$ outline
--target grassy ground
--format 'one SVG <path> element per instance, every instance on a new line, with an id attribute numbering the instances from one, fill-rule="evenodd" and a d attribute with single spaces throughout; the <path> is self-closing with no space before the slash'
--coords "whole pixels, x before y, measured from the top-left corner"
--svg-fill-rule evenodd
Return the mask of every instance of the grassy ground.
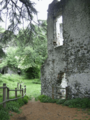
<path id="1" fill-rule="evenodd" d="M 36 97 L 41 94 L 41 87 L 40 80 L 38 79 L 25 79 L 24 77 L 16 75 L 8 75 L 10 74 L 2 75 L 0 73 L 0 87 L 3 86 L 3 83 L 6 83 L 7 87 L 9 87 L 11 89 L 15 89 L 17 87 L 17 83 L 22 81 L 24 84 L 25 86 L 26 84 L 26 95 L 29 97 Z M 2 96 L 3 92 L 1 88 L 0 90 L 0 103 L 2 100 Z M 15 95 L 15 91 L 11 91 L 10 93 L 10 97 L 14 97 Z M 20 96 L 20 92 L 18 92 L 19 97 Z"/>

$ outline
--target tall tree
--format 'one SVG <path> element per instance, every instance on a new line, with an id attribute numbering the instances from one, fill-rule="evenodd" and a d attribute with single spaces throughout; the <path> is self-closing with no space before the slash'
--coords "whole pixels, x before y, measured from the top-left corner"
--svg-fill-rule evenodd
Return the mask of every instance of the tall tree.
<path id="1" fill-rule="evenodd" d="M 36 67 L 40 66 L 45 59 L 46 59 L 47 55 L 47 26 L 46 21 L 39 21 L 39 27 L 38 25 L 34 26 L 35 31 L 32 31 L 32 41 L 28 41 L 29 34 L 30 33 L 25 31 L 28 29 L 24 30 L 20 30 L 17 36 L 15 36 L 13 41 L 11 42 L 14 43 L 10 46 L 12 46 L 12 48 L 8 48 L 8 50 L 6 54 L 7 54 L 7 57 L 6 58 L 0 66 L 1 67 L 5 65 L 9 66 L 13 66 L 18 67 L 22 69 L 26 69 L 32 67 Z M 30 30 L 29 28 L 28 31 Z"/>
<path id="2" fill-rule="evenodd" d="M 33 14 L 36 14 L 37 12 L 35 8 L 34 9 L 34 4 L 36 3 L 34 3 L 29 0 L 1 0 L 0 5 L 0 20 L 3 21 L 4 21 L 6 15 L 6 19 L 9 19 L 10 23 L 11 23 L 8 28 L 9 30 L 14 31 L 16 30 L 14 29 L 19 29 L 19 24 L 24 24 L 24 20 L 29 21 L 30 21 L 30 23 L 32 22 L 33 18 Z"/>
<path id="3" fill-rule="evenodd" d="M 21 29 L 21 24 L 23 27 L 25 23 L 28 23 L 27 28 L 29 28 L 29 29 L 33 29 L 33 20 L 34 22 L 33 18 L 34 14 L 37 14 L 37 12 L 34 6 L 36 4 L 30 0 L 0 0 L 0 22 L 3 22 L 1 21 L 5 22 L 6 26 L 7 25 L 7 22 L 5 21 L 9 20 L 9 24 L 10 23 L 7 29 L 7 27 L 6 27 L 6 31 L 3 33 L 1 38 L 0 41 L 4 42 L 12 40 L 13 34 L 14 33 L 15 33 Z M 29 37 L 29 41 L 31 39 L 30 35 Z M 28 33 L 28 29 L 27 30 Z"/>
<path id="4" fill-rule="evenodd" d="M 25 34 L 27 35 L 25 37 L 23 33 L 24 32 L 26 31 L 21 31 L 18 35 L 16 39 L 17 39 L 17 43 L 19 43 L 16 45 L 19 45 L 18 53 L 20 54 L 21 57 L 22 55 L 21 60 L 21 66 L 34 67 L 38 66 L 38 65 L 42 64 L 42 62 L 46 59 L 47 55 L 47 25 L 46 21 L 42 20 L 39 20 L 39 27 L 38 25 L 34 26 L 35 31 L 32 32 L 32 39 L 29 43 L 28 40 L 27 42 L 29 34 Z M 22 38 L 24 42 L 22 43 L 21 44 Z M 22 59 L 23 57 L 23 61 Z"/>

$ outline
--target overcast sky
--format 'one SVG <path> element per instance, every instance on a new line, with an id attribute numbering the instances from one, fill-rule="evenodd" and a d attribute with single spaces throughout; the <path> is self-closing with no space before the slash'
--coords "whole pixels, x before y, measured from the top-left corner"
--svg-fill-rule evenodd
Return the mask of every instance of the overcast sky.
<path id="1" fill-rule="evenodd" d="M 31 1 L 36 3 L 35 7 L 38 12 L 38 19 L 45 20 L 47 19 L 47 12 L 49 4 L 54 0 L 38 0 L 40 1 L 36 0 L 33 0 Z M 7 24 L 6 26 L 4 22 L 2 23 L 0 23 L 0 27 L 1 25 L 4 29 L 8 27 L 9 22 L 7 21 L 6 25 Z M 34 20 L 35 19 L 34 21 L 36 21 L 37 18 L 35 16 Z M 26 25 L 25 24 L 25 26 L 26 26 Z"/>
<path id="2" fill-rule="evenodd" d="M 48 5 L 54 0 L 38 0 L 40 1 L 36 0 L 31 0 L 35 2 L 37 1 L 37 2 L 36 6 L 35 6 L 38 12 L 38 19 L 46 20 L 47 19 L 47 15 Z"/>

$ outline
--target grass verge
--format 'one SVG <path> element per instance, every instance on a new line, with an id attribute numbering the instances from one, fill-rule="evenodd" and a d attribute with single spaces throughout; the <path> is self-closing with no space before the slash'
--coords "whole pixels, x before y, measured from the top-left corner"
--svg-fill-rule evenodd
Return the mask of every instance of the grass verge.
<path id="1" fill-rule="evenodd" d="M 22 76 L 12 74 L 12 75 L 7 74 L 3 75 L 0 74 L 0 87 L 3 86 L 3 83 L 6 83 L 7 87 L 9 87 L 11 89 L 15 89 L 17 87 L 17 83 L 19 82 L 22 83 L 20 82 L 24 83 L 25 86 L 26 84 L 26 91 L 27 97 L 28 95 L 30 99 L 34 97 L 34 98 L 40 95 L 41 93 L 41 83 L 39 79 L 26 79 Z M 0 89 L 0 102 L 2 102 L 2 99 L 3 89 Z M 14 97 L 15 95 L 15 91 L 10 91 L 10 97 Z M 18 96 L 21 96 L 20 92 L 18 90 Z"/>
<path id="2" fill-rule="evenodd" d="M 6 108 L 3 108 L 3 105 L 0 105 L 0 120 L 10 120 L 9 110 L 10 111 L 14 111 L 12 112 L 20 113 L 20 112 L 19 108 L 25 104 L 29 103 L 28 102 L 28 97 L 26 96 L 23 98 L 21 98 L 15 101 L 11 101 L 7 103 L 6 104 Z"/>
<path id="3" fill-rule="evenodd" d="M 48 103 L 55 103 L 60 104 L 73 108 L 90 108 L 90 99 L 88 98 L 80 98 L 65 100 L 67 99 L 53 99 L 49 97 L 44 95 L 41 95 L 37 97 L 36 96 L 35 100 L 40 100 L 41 102 Z"/>

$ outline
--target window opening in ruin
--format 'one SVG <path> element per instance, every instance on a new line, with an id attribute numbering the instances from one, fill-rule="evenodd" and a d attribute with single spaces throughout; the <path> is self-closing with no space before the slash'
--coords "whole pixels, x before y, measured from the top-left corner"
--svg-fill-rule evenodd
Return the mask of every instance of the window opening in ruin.
<path id="1" fill-rule="evenodd" d="M 60 72 L 58 75 L 57 88 L 57 95 L 58 93 L 57 98 L 65 99 L 66 95 L 66 89 L 64 88 L 68 87 L 67 86 L 66 73 L 65 73 L 61 71 Z M 64 89 L 62 89 L 63 87 Z"/>
<path id="2" fill-rule="evenodd" d="M 58 16 L 60 17 L 56 18 L 55 23 L 56 21 L 55 25 L 56 29 L 55 27 L 56 32 L 55 37 L 56 35 L 55 39 L 56 37 L 56 46 L 62 46 L 63 44 L 63 21 L 62 16 Z"/>
<path id="3" fill-rule="evenodd" d="M 52 0 L 56 2 L 62 1 L 60 0 Z"/>

